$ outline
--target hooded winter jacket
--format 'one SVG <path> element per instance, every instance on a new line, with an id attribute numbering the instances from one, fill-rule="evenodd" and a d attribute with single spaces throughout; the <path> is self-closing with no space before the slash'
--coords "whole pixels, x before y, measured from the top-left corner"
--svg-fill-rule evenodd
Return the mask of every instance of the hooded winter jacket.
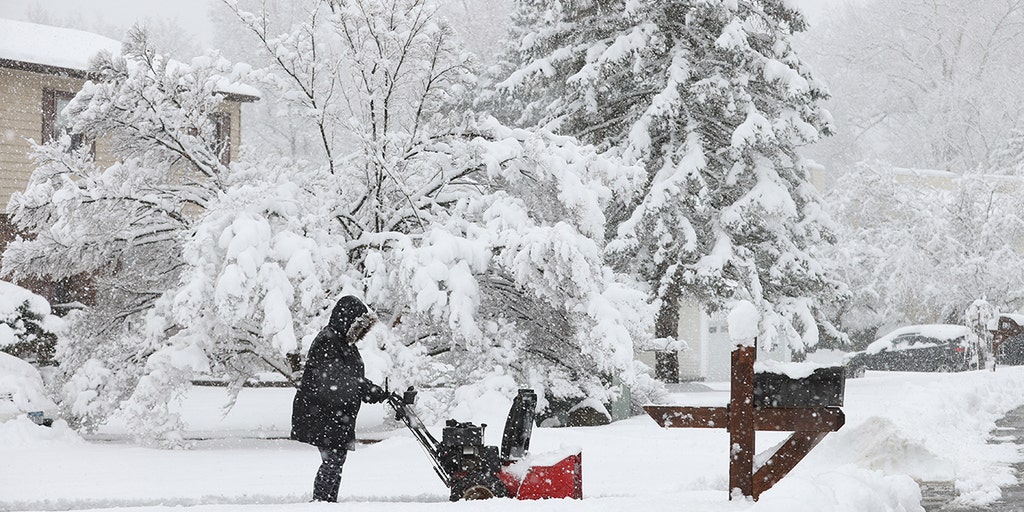
<path id="1" fill-rule="evenodd" d="M 382 401 L 388 396 L 385 391 L 365 378 L 363 361 L 355 343 L 363 337 L 372 325 L 373 319 L 365 305 L 355 297 L 345 296 L 339 300 L 333 310 L 328 325 L 320 332 L 311 345 L 300 385 L 293 402 L 291 439 L 323 448 L 344 449 L 349 448 L 355 438 L 355 422 L 362 402 L 374 403 Z"/>

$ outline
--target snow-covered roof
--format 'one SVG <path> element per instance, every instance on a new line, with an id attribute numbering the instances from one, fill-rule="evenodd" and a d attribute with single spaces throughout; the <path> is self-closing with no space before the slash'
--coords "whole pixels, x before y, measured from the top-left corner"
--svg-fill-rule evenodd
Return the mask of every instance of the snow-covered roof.
<path id="1" fill-rule="evenodd" d="M 1016 175 L 992 174 L 973 173 L 969 171 L 963 171 L 957 172 L 932 169 L 916 168 L 893 167 L 891 171 L 894 175 L 902 177 L 921 178 L 936 178 L 952 180 L 958 178 L 971 177 L 982 178 L 986 180 L 1014 182 L 1020 182 L 1022 178 Z"/>
<path id="2" fill-rule="evenodd" d="M 945 324 L 928 324 L 924 325 L 916 325 L 899 328 L 874 341 L 866 347 L 865 352 L 870 353 L 877 353 L 884 349 L 891 349 L 893 345 L 893 341 L 900 336 L 914 334 L 929 338 L 934 338 L 940 340 L 952 340 L 963 336 L 967 336 L 971 334 L 971 329 L 963 325 Z"/>
<path id="3" fill-rule="evenodd" d="M 891 169 L 893 173 L 898 175 L 920 177 L 940 177 L 953 178 L 957 177 L 957 174 L 947 171 L 932 169 L 895 167 Z"/>
<path id="4" fill-rule="evenodd" d="M 101 50 L 106 50 L 116 55 L 121 52 L 121 42 L 93 33 L 77 30 L 6 19 L 0 19 L 0 34 L 4 34 L 0 41 L 0 59 L 60 68 L 83 72 L 88 69 L 90 59 Z"/>
<path id="5" fill-rule="evenodd" d="M 104 50 L 116 55 L 121 52 L 121 43 L 113 39 L 85 31 L 0 18 L 0 67 L 12 67 L 56 74 L 85 77 L 92 57 Z M 234 99 L 251 101 L 260 97 L 258 90 L 245 84 L 233 83 L 223 80 L 218 86 L 218 92 L 238 96 Z"/>

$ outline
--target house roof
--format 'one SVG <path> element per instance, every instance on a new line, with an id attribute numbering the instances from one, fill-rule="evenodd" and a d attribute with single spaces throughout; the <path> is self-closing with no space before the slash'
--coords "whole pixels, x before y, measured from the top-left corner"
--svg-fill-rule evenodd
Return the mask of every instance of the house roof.
<path id="1" fill-rule="evenodd" d="M 121 53 L 121 43 L 113 39 L 85 31 L 0 18 L 0 64 L 0 68 L 9 68 L 54 75 L 87 78 L 90 60 L 99 52 L 105 50 L 115 55 Z M 258 90 L 245 84 L 233 83 L 223 80 L 217 87 L 218 91 L 233 101 L 256 101 L 260 96 Z"/>
<path id="2" fill-rule="evenodd" d="M 0 19 L 0 33 L 5 34 L 0 43 L 0 59 L 52 68 L 57 68 L 82 73 L 89 68 L 89 61 L 94 55 L 102 50 L 106 50 L 116 55 L 121 52 L 121 42 L 96 34 L 83 31 L 12 20 Z"/>

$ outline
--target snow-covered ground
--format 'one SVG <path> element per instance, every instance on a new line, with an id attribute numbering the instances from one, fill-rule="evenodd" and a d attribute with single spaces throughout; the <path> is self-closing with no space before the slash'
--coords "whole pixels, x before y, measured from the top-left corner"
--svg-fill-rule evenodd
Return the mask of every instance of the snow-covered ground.
<path id="1" fill-rule="evenodd" d="M 281 439 L 288 427 L 291 389 L 245 389 L 233 411 L 223 416 L 224 388 L 196 388 L 182 406 L 196 445 L 188 450 L 155 450 L 127 443 L 114 424 L 86 441 L 60 424 L 52 429 L 40 428 L 23 418 L 0 425 L 0 510 L 164 510 L 186 506 L 195 511 L 227 510 L 466 511 L 746 511 L 921 511 L 918 481 L 954 481 L 962 503 L 985 504 L 999 497 L 999 486 L 1016 481 L 1009 464 L 1022 458 L 1014 444 L 986 445 L 996 422 L 1006 411 L 1024 404 L 1024 367 L 1001 367 L 997 372 L 981 371 L 957 374 L 868 373 L 866 378 L 846 381 L 846 427 L 829 435 L 793 472 L 755 502 L 727 500 L 727 434 L 724 430 L 662 429 L 644 415 L 607 426 L 584 428 L 534 428 L 531 453 L 582 447 L 585 500 L 518 501 L 510 499 L 451 503 L 420 447 L 404 430 L 391 430 L 379 405 L 365 409 L 359 425 L 362 437 L 383 440 L 359 446 L 346 463 L 339 505 L 308 503 L 312 479 L 320 460 L 315 448 Z M 727 384 L 710 383 L 707 391 L 678 391 L 671 396 L 674 404 L 719 405 L 727 401 Z M 476 421 L 488 422 L 487 444 L 499 444 L 507 404 L 491 404 L 476 410 Z M 784 433 L 758 433 L 758 450 L 765 450 L 783 439 Z"/>

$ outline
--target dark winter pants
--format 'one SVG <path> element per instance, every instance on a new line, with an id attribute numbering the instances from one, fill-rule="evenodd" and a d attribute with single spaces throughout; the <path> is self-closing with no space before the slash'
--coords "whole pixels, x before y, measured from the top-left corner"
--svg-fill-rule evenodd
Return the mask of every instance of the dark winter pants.
<path id="1" fill-rule="evenodd" d="M 347 457 L 347 449 L 338 449 L 320 448 L 320 452 L 322 459 L 322 463 L 319 468 L 314 482 L 313 497 L 314 501 L 336 502 L 340 486 L 342 469 Z"/>

